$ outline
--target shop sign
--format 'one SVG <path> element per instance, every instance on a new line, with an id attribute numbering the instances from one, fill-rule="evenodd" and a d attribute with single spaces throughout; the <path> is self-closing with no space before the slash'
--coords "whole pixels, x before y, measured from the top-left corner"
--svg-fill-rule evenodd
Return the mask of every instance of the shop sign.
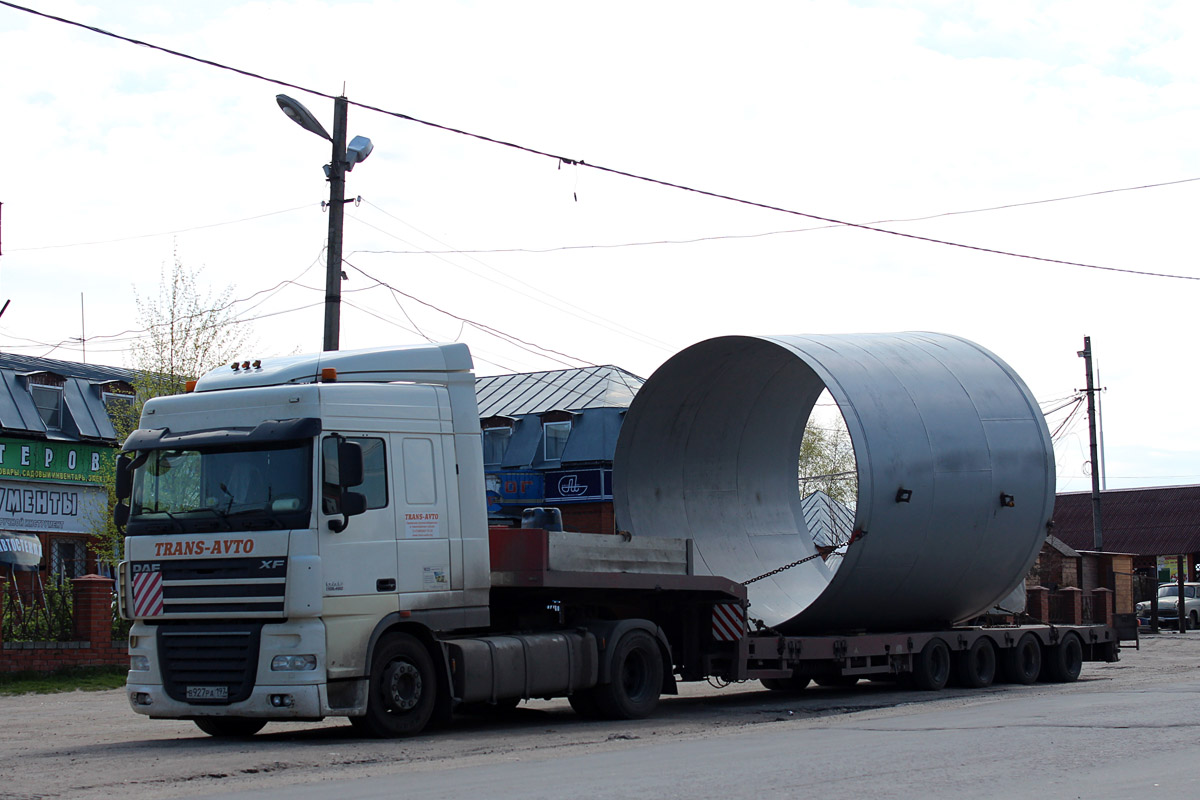
<path id="1" fill-rule="evenodd" d="M 93 533 L 106 510 L 106 491 L 100 487 L 80 485 L 38 483 L 18 481 L 0 481 L 0 529 L 19 531 L 74 533 Z"/>
<path id="2" fill-rule="evenodd" d="M 598 468 L 553 471 L 545 473 L 545 498 L 548 503 L 592 502 L 612 499 L 611 480 L 612 470 Z"/>
<path id="3" fill-rule="evenodd" d="M 11 565 L 17 569 L 36 569 L 41 562 L 43 550 L 41 542 L 37 536 L 0 531 L 0 564 L 6 564 Z"/>
<path id="4" fill-rule="evenodd" d="M 0 438 L 0 476 L 25 480 L 89 482 L 98 482 L 102 480 L 101 472 L 104 466 L 111 464 L 115 452 L 113 448 L 66 442 L 38 442 Z"/>
<path id="5" fill-rule="evenodd" d="M 489 509 L 493 511 L 495 506 L 506 504 L 528 506 L 541 504 L 545 499 L 545 481 L 542 472 L 486 472 L 485 479 Z"/>

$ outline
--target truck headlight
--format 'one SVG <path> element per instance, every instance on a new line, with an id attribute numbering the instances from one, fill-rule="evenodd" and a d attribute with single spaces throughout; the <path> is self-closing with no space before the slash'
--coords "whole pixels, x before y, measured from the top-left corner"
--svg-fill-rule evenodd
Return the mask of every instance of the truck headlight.
<path id="1" fill-rule="evenodd" d="M 150 671 L 149 657 L 143 655 L 131 655 L 129 669 L 131 671 Z"/>
<path id="2" fill-rule="evenodd" d="M 317 660 L 315 655 L 306 654 L 304 655 L 283 655 L 275 656 L 271 663 L 271 671 L 299 671 L 316 670 Z"/>

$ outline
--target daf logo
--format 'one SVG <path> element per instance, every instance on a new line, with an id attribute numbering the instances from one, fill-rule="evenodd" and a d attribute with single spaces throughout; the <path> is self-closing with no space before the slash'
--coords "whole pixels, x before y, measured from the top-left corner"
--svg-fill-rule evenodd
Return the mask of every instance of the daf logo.
<path id="1" fill-rule="evenodd" d="M 587 485 L 579 483 L 578 476 L 573 474 L 563 476 L 559 481 L 558 486 L 559 494 L 565 497 L 581 495 L 587 492 Z"/>
<path id="2" fill-rule="evenodd" d="M 270 570 L 282 567 L 285 563 L 283 559 L 277 559 L 273 560 L 261 560 L 260 569 Z"/>
<path id="3" fill-rule="evenodd" d="M 133 574 L 159 572 L 160 570 L 160 564 L 156 563 L 132 563 L 131 567 Z"/>

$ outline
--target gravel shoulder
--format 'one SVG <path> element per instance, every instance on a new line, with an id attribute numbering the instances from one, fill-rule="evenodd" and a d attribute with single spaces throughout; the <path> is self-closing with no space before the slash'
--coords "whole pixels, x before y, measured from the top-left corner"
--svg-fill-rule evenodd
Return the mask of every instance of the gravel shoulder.
<path id="1" fill-rule="evenodd" d="M 576 718 L 565 701 L 531 701 L 505 717 L 456 717 L 454 726 L 409 740 L 380 741 L 357 738 L 345 719 L 331 719 L 318 723 L 273 723 L 252 739 L 234 742 L 215 740 L 201 733 L 192 723 L 147 719 L 130 711 L 123 690 L 0 698 L 0 800 L 11 798 L 170 798 L 407 773 L 411 771 L 552 758 L 559 754 L 636 748 L 646 740 L 718 737 L 764 725 L 848 725 L 912 713 L 915 708 L 985 707 L 1013 695 L 1135 691 L 1196 678 L 1200 673 L 1200 631 L 1143 638 L 1140 650 L 1125 649 L 1117 664 L 1085 664 L 1080 681 L 1069 685 L 999 686 L 977 691 L 949 689 L 935 694 L 901 690 L 887 684 L 862 683 L 853 689 L 814 688 L 793 696 L 762 691 L 757 682 L 720 688 L 702 684 L 681 686 L 681 696 L 665 698 L 653 718 L 631 722 L 591 722 Z"/>

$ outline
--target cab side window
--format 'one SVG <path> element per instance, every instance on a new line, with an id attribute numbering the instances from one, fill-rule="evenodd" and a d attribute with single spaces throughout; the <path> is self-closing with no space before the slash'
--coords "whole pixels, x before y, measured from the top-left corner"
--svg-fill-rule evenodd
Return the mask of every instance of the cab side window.
<path id="1" fill-rule="evenodd" d="M 345 439 L 360 444 L 363 456 L 364 479 L 362 484 L 351 489 L 366 496 L 367 509 L 385 508 L 388 504 L 387 487 L 387 469 L 385 443 L 382 438 L 352 436 Z M 337 437 L 329 436 L 322 441 L 322 468 L 323 472 L 322 507 L 325 514 L 340 514 L 340 493 L 337 456 Z"/>

